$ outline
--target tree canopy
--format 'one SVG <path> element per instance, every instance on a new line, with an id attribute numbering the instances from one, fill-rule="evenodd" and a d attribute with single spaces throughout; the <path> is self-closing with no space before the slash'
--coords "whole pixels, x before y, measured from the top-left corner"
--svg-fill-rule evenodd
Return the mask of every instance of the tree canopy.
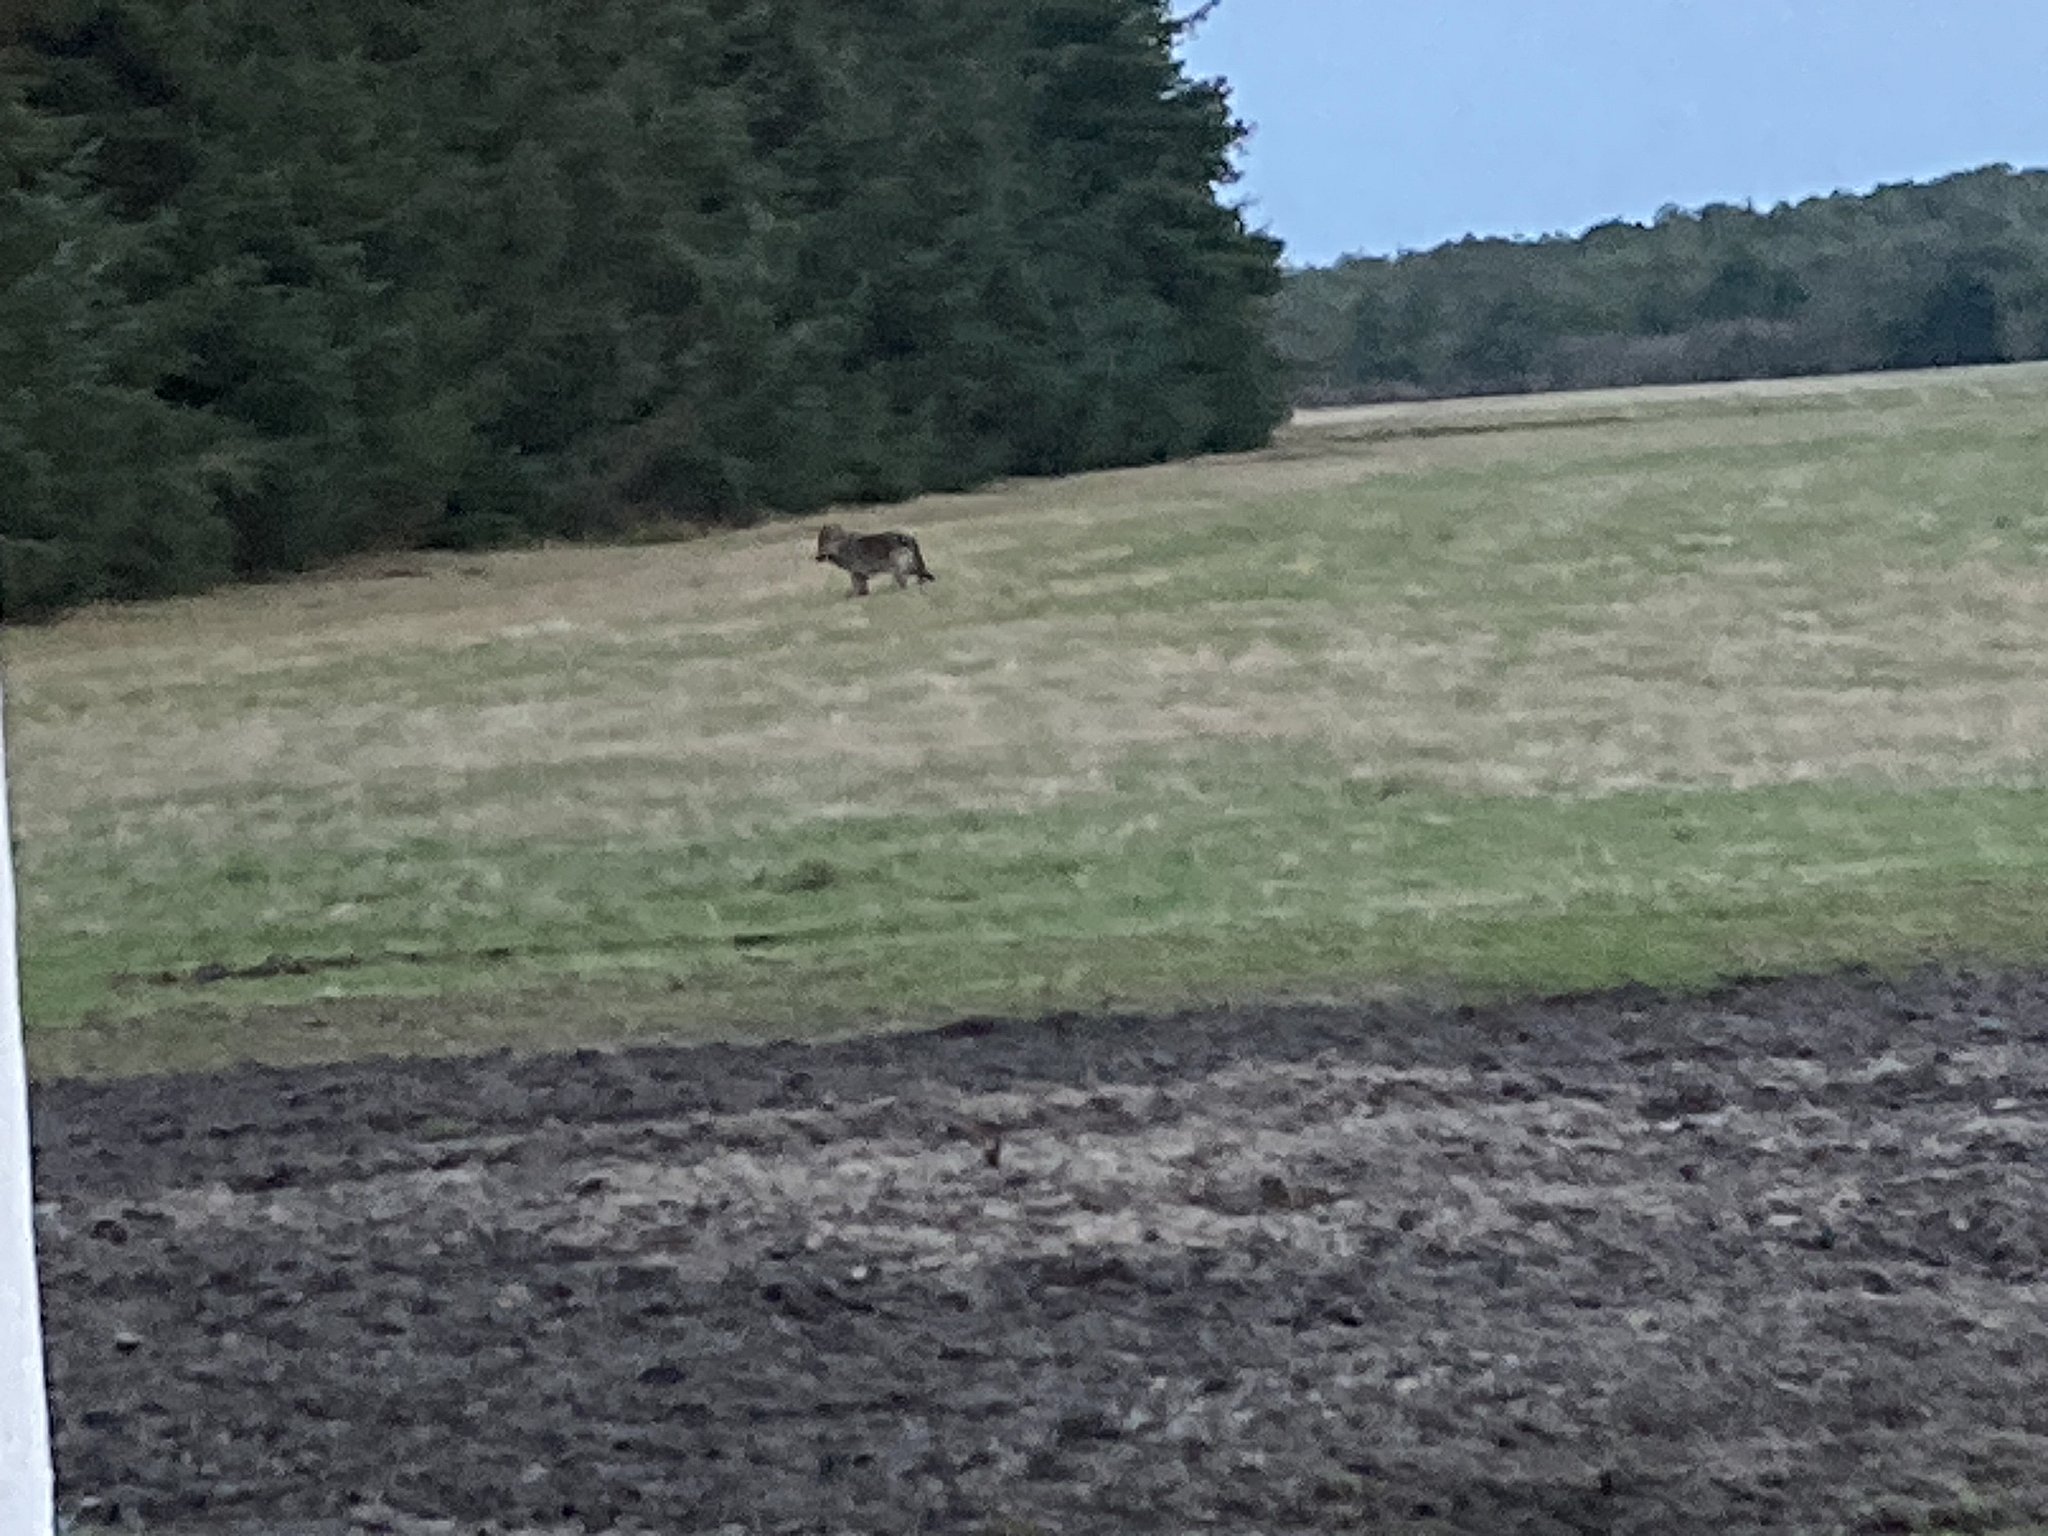
<path id="1" fill-rule="evenodd" d="M 1425 252 L 1345 261 L 1288 275 L 1274 314 L 1275 335 L 1301 399 L 1328 402 L 1812 374 L 2048 357 L 2048 173 L 1993 166 L 1928 183 L 1885 186 L 1865 195 L 1835 194 L 1763 211 L 1718 204 L 1694 211 L 1666 208 L 1650 224 L 1608 223 L 1575 238 L 1465 239 Z"/>
<path id="2" fill-rule="evenodd" d="M 356 550 L 612 533 L 653 519 L 713 523 L 969 485 L 1000 474 L 1065 472 L 1258 445 L 1285 410 L 1284 379 L 1265 336 L 1265 301 L 1278 287 L 1278 247 L 1219 199 L 1241 131 L 1222 85 L 1185 76 L 1165 0 L 1041 0 L 1023 7 L 948 0 L 371 0 L 330 8 L 245 0 L 15 0 L 0 16 L 0 605 L 10 618 L 308 566 Z"/>

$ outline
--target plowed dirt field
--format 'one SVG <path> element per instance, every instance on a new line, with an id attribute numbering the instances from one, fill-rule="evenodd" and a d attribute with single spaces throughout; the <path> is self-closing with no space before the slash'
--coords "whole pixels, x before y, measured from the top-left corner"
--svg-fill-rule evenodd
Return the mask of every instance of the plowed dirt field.
<path id="1" fill-rule="evenodd" d="M 491 1057 L 40 1086 L 36 1098 L 43 1255 L 63 1509 L 78 1523 L 251 1536 L 387 1532 L 1629 1532 L 1995 1529 L 2048 1520 L 2048 977 L 1930 974 L 1745 983 L 1702 998 L 1636 992 L 1493 1007 L 1248 1008 L 1151 1020 L 968 1021 L 936 1033 L 838 1044 Z"/>

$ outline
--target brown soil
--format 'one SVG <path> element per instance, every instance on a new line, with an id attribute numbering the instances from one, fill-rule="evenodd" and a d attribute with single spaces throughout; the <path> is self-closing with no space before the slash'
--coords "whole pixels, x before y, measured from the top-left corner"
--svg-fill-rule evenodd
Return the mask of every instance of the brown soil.
<path id="1" fill-rule="evenodd" d="M 2048 977 L 1922 975 L 1901 982 L 1854 976 L 1742 985 L 1702 999 L 1631 993 L 1499 1007 L 1240 1010 L 1139 1022 L 1065 1018 L 826 1046 L 578 1053 L 40 1086 L 36 1096 L 44 1267 L 63 1506 L 72 1519 L 183 1532 L 1112 1532 L 1976 1530 L 2048 1520 Z"/>

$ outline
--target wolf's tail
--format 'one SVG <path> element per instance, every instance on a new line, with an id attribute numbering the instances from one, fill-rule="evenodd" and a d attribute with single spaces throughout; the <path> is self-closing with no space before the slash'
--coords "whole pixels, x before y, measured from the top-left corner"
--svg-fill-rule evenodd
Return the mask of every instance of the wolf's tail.
<path id="1" fill-rule="evenodd" d="M 918 543 L 913 536 L 909 541 L 914 563 L 913 575 L 923 582 L 934 581 L 938 578 L 926 566 Z"/>

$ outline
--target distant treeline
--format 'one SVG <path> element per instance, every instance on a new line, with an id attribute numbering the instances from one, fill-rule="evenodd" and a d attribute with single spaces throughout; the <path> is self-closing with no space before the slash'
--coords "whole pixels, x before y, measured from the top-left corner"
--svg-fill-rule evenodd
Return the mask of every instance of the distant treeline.
<path id="1" fill-rule="evenodd" d="M 1289 275 L 1275 311 L 1276 336 L 1303 402 L 1318 403 L 1781 376 L 2030 359 L 2048 356 L 2048 173 L 1998 166 L 1923 184 L 1890 185 L 1867 195 L 1836 194 L 1762 212 L 1726 205 L 1662 211 L 1651 226 L 1609 222 L 1577 238 L 1473 239 L 1395 258 L 1357 258 Z"/>
<path id="2" fill-rule="evenodd" d="M 615 533 L 645 521 L 738 522 L 762 513 L 1258 445 L 1285 411 L 1285 381 L 1265 338 L 1279 249 L 1217 200 L 1239 132 L 1220 88 L 1184 77 L 1165 0 L 361 0 L 323 6 L 244 0 L 6 0 L 0 26 L 0 609 L 11 618 L 306 566 L 353 551 Z"/>

